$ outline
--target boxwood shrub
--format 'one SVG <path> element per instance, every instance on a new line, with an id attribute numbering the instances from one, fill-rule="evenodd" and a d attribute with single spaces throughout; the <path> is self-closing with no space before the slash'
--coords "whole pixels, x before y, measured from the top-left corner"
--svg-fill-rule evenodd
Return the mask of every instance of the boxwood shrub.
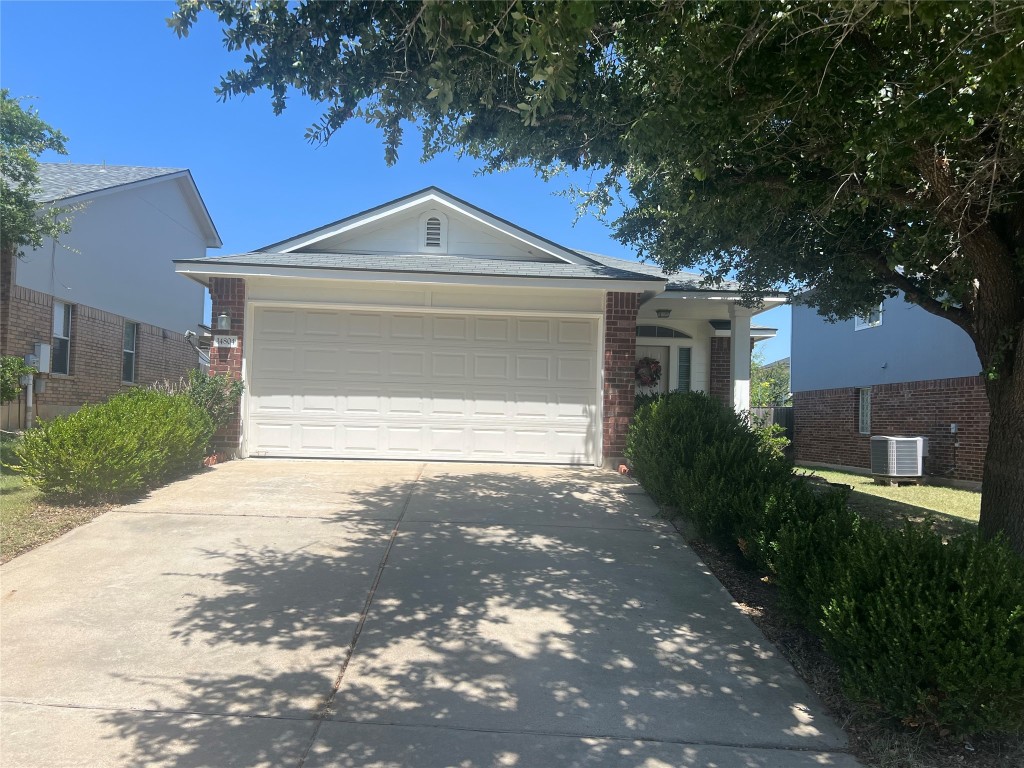
<path id="1" fill-rule="evenodd" d="M 100 404 L 84 406 L 73 414 L 55 419 L 25 433 L 17 450 L 21 463 L 20 471 L 47 496 L 91 502 L 115 500 L 152 488 L 184 473 L 200 467 L 214 427 L 210 416 L 188 397 L 150 390 L 134 389 Z"/>
<path id="2" fill-rule="evenodd" d="M 739 552 L 754 566 L 772 574 L 793 617 L 818 635 L 837 663 L 849 696 L 909 725 L 963 734 L 1024 729 L 1024 562 L 1004 543 L 962 537 L 947 544 L 926 526 L 915 525 L 896 531 L 862 519 L 847 506 L 847 492 L 814 487 L 793 473 L 791 465 L 729 408 L 702 394 L 673 394 L 638 405 L 626 449 L 635 476 L 655 499 L 676 509 L 694 523 L 699 533 L 722 548 Z"/>
<path id="3" fill-rule="evenodd" d="M 910 524 L 896 531 L 866 521 L 838 552 L 828 603 L 823 607 L 820 628 L 827 649 L 839 665 L 846 690 L 852 698 L 873 704 L 908 724 L 930 726 L 958 734 L 1024 728 L 1024 563 L 1001 541 L 985 542 L 974 536 L 963 536 L 947 543 L 928 528 Z"/>

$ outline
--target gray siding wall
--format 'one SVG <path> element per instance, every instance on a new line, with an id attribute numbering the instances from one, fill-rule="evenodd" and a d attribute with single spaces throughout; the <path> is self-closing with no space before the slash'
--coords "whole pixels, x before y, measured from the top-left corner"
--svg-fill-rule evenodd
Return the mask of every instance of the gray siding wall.
<path id="1" fill-rule="evenodd" d="M 792 317 L 792 388 L 794 392 L 973 376 L 981 373 L 981 366 L 970 337 L 956 325 L 904 301 L 902 295 L 884 302 L 882 325 L 857 331 L 853 319 L 831 324 L 818 315 L 814 308 L 801 305 L 794 306 Z"/>

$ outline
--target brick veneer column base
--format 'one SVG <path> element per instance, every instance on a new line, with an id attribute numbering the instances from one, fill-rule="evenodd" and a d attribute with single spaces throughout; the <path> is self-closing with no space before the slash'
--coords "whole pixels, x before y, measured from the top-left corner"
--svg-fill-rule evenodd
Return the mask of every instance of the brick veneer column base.
<path id="1" fill-rule="evenodd" d="M 710 342 L 710 380 L 709 395 L 731 408 L 733 404 L 731 377 L 731 339 L 724 337 L 711 337 Z"/>
<path id="2" fill-rule="evenodd" d="M 925 473 L 932 476 L 971 482 L 981 482 L 988 437 L 989 410 L 983 381 L 979 376 L 871 386 L 871 435 L 921 436 L 929 438 L 929 455 L 925 460 Z M 859 393 L 856 387 L 794 393 L 794 453 L 796 460 L 870 469 L 869 435 L 859 434 Z M 957 423 L 957 435 L 950 434 L 950 423 Z"/>
<path id="3" fill-rule="evenodd" d="M 241 379 L 245 323 L 245 284 L 242 278 L 211 278 L 209 286 L 212 305 L 212 324 L 214 328 L 214 335 L 230 335 L 238 337 L 238 345 L 233 348 L 215 346 L 211 348 L 210 359 L 210 375 L 228 374 L 234 379 Z M 242 429 L 240 409 L 236 408 L 231 422 L 217 431 L 211 441 L 214 450 L 232 453 L 237 451 L 241 443 Z M 217 317 L 225 312 L 231 317 L 231 331 L 216 331 Z"/>
<path id="4" fill-rule="evenodd" d="M 635 404 L 636 324 L 638 308 L 638 293 L 609 293 L 606 299 L 604 352 L 603 431 L 603 458 L 606 464 L 616 464 L 624 455 L 627 435 Z"/>

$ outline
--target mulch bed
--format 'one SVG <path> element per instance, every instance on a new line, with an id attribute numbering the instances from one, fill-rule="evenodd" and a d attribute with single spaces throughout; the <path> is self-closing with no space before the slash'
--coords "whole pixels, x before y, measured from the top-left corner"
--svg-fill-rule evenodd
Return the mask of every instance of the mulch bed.
<path id="1" fill-rule="evenodd" d="M 850 751 L 867 766 L 874 768 L 1004 768 L 1024 765 L 1024 734 L 1014 737 L 981 737 L 966 741 L 947 738 L 919 729 L 910 729 L 854 705 L 843 695 L 839 672 L 817 638 L 789 619 L 781 605 L 779 591 L 767 576 L 753 570 L 737 556 L 723 553 L 711 545 L 693 536 L 677 518 L 673 525 L 731 595 L 741 610 L 792 665 L 846 732 Z"/>

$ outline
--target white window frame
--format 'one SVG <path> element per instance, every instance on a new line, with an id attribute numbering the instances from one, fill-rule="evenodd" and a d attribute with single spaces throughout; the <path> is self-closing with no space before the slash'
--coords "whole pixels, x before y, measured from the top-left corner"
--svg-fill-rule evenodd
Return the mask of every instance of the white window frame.
<path id="1" fill-rule="evenodd" d="M 56 299 L 53 303 L 52 322 L 51 357 L 51 372 L 57 375 L 70 376 L 72 371 L 71 365 L 72 347 L 73 305 Z M 57 351 L 58 347 L 57 340 L 66 341 L 66 353 L 62 360 L 65 371 L 56 370 L 58 361 Z"/>
<path id="2" fill-rule="evenodd" d="M 858 430 L 861 435 L 871 435 L 871 387 L 858 388 Z"/>
<path id="3" fill-rule="evenodd" d="M 876 308 L 872 309 L 868 314 L 856 316 L 854 322 L 854 329 L 857 331 L 878 327 L 882 324 L 883 316 L 883 305 L 879 304 Z"/>
<path id="4" fill-rule="evenodd" d="M 126 320 L 123 327 L 122 341 L 121 381 L 125 384 L 133 384 L 137 383 L 137 356 L 138 338 L 140 326 L 137 322 Z M 132 348 L 128 349 L 125 343 L 125 338 L 126 332 L 129 326 L 134 326 L 134 332 L 132 336 Z M 131 355 L 131 378 L 129 379 L 124 377 L 126 355 Z"/>

